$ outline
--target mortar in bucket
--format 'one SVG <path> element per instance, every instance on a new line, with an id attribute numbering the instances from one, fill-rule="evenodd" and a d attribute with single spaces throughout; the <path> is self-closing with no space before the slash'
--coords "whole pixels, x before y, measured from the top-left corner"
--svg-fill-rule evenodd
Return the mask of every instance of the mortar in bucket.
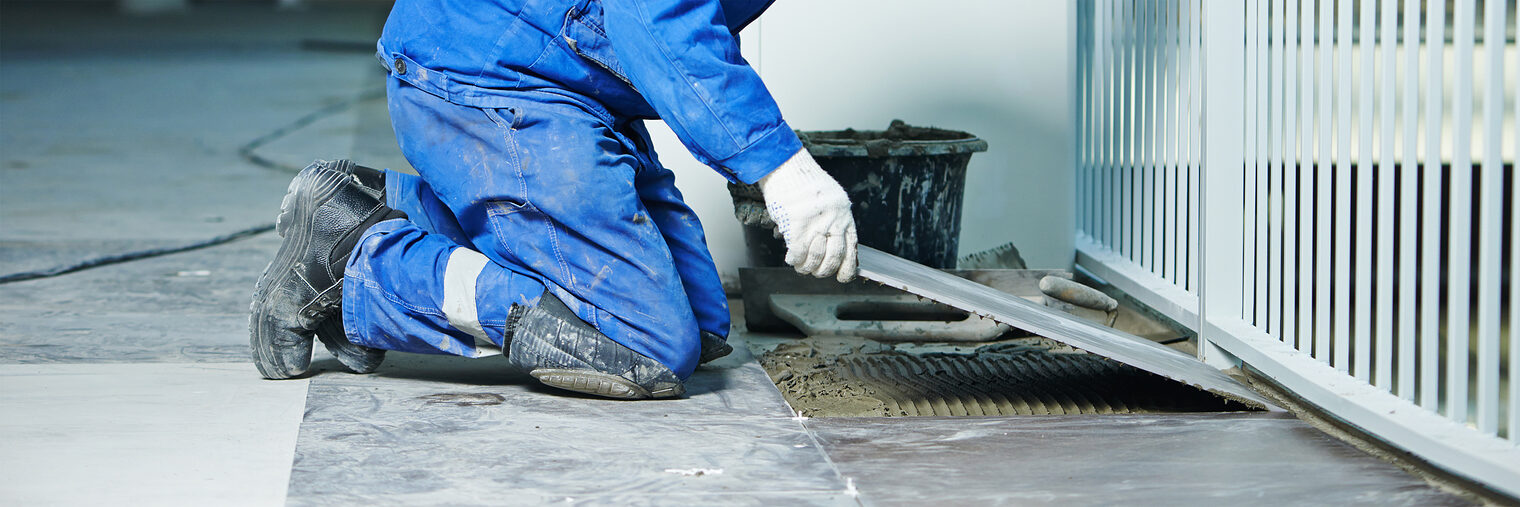
<path id="1" fill-rule="evenodd" d="M 895 119 L 885 131 L 860 131 L 856 130 L 797 132 L 805 147 L 823 169 L 836 179 L 849 195 L 860 244 L 870 246 L 931 267 L 954 268 L 957 257 L 966 169 L 972 154 L 987 150 L 986 142 L 967 132 L 911 126 Z M 785 247 L 769 228 L 745 226 L 745 237 L 751 264 L 758 267 L 784 266 Z M 738 200 L 741 191 L 731 188 Z"/>

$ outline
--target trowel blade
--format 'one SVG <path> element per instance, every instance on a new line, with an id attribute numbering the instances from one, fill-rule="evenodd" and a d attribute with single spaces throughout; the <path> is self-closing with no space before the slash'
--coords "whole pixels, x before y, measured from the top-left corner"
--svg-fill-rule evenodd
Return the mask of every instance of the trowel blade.
<path id="1" fill-rule="evenodd" d="M 1088 322 L 1058 311 L 1031 303 L 1020 298 L 869 247 L 860 246 L 858 252 L 860 276 L 953 307 L 989 318 L 1155 374 L 1198 387 L 1216 395 L 1259 409 L 1274 410 L 1278 409 L 1266 399 L 1222 372 L 1188 355 L 1134 335 Z"/>

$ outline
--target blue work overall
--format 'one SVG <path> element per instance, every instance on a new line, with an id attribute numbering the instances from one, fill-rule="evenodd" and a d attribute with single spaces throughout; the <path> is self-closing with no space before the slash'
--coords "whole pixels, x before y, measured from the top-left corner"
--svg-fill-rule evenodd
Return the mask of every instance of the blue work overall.
<path id="1" fill-rule="evenodd" d="M 387 173 L 387 203 L 410 217 L 380 223 L 364 233 L 346 269 L 343 310 L 345 330 L 354 343 L 389 350 L 481 356 L 501 349 L 512 304 L 532 306 L 546 290 L 612 340 L 665 365 L 684 380 L 697 365 L 701 331 L 727 337 L 729 320 L 726 300 L 700 224 L 651 148 L 643 119 L 662 118 L 696 157 L 733 182 L 755 182 L 802 148 L 758 77 L 738 53 L 737 31 L 768 7 L 769 1 L 621 0 L 399 0 L 390 14 L 376 54 L 389 71 L 388 104 L 400 149 L 421 176 Z"/>

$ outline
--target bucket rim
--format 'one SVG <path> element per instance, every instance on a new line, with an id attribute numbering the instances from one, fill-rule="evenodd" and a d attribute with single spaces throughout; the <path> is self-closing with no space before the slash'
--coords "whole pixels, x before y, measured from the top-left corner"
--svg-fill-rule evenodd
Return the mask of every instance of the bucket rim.
<path id="1" fill-rule="evenodd" d="M 796 131 L 804 146 L 813 157 L 871 157 L 926 156 L 960 154 L 983 152 L 988 149 L 988 143 L 975 135 L 962 131 L 932 127 L 912 127 L 899 120 L 894 120 L 888 130 L 860 130 L 854 129 L 807 131 Z M 950 139 L 891 139 L 882 135 L 894 129 L 911 129 L 917 131 L 927 131 L 955 136 Z M 861 135 L 879 134 L 884 136 L 874 139 L 852 139 Z"/>

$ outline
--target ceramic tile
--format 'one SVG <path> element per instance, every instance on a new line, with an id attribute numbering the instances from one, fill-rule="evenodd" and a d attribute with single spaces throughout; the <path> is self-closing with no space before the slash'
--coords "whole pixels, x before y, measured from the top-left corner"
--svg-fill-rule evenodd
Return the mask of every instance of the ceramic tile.
<path id="1" fill-rule="evenodd" d="M 631 402 L 567 395 L 540 386 L 523 374 L 511 371 L 504 360 L 409 356 L 389 363 L 375 375 L 320 375 L 314 378 L 291 481 L 291 502 L 299 504 L 344 503 L 375 499 L 411 504 L 538 503 L 574 498 L 604 503 L 656 503 L 711 496 L 727 498 L 725 503 L 750 504 L 753 493 L 786 494 L 814 503 L 829 503 L 845 486 L 799 422 L 793 419 L 757 364 L 741 348 L 736 354 L 694 374 L 685 399 Z"/>
<path id="2" fill-rule="evenodd" d="M 148 249 L 165 248 L 184 244 L 184 240 L 162 239 L 118 239 L 114 240 L 70 239 L 66 240 L 0 240 L 0 276 L 69 265 L 107 255 L 114 255 Z"/>
<path id="3" fill-rule="evenodd" d="M 807 422 L 844 476 L 854 480 L 868 505 L 918 505 L 928 503 L 964 505 L 1137 505 L 1459 505 L 1465 502 L 1284 414 L 1233 414 L 1132 416 L 1068 416 L 983 418 L 812 419 Z"/>
<path id="4" fill-rule="evenodd" d="M 655 400 L 632 403 L 580 395 L 543 386 L 516 369 L 501 356 L 473 359 L 452 356 L 391 353 L 378 371 L 370 375 L 356 375 L 333 371 L 320 372 L 312 377 L 314 385 L 326 389 L 354 389 L 383 391 L 392 397 L 421 396 L 451 392 L 492 393 L 514 399 L 515 404 L 563 414 L 583 414 L 588 417 L 619 417 L 629 414 L 662 415 L 672 411 L 713 416 L 747 416 L 791 417 L 791 411 L 764 371 L 741 344 L 731 355 L 700 367 L 686 383 L 687 396 L 676 400 Z M 349 410 L 350 406 L 340 403 L 334 410 Z M 325 406 L 314 403 L 315 411 Z"/>
<path id="5" fill-rule="evenodd" d="M 308 381 L 262 381 L 249 364 L 119 364 L 0 365 L 0 468 L 0 498 L 13 505 L 59 504 L 224 505 L 277 505 L 283 502 Z"/>
<path id="6" fill-rule="evenodd" d="M 279 238 L 271 233 L 215 247 L 103 267 L 50 278 L 0 285 L 0 363 L 117 362 L 223 362 L 248 361 L 247 307 L 255 280 L 278 246 Z"/>
<path id="7" fill-rule="evenodd" d="M 746 491 L 734 493 L 708 492 L 696 494 L 636 494 L 596 496 L 575 496 L 549 499 L 548 503 L 591 506 L 635 507 L 650 506 L 690 506 L 694 505 L 724 507 L 731 506 L 786 506 L 790 507 L 825 506 L 859 506 L 858 492 L 844 491 L 808 492 L 767 491 L 763 492 Z"/>

